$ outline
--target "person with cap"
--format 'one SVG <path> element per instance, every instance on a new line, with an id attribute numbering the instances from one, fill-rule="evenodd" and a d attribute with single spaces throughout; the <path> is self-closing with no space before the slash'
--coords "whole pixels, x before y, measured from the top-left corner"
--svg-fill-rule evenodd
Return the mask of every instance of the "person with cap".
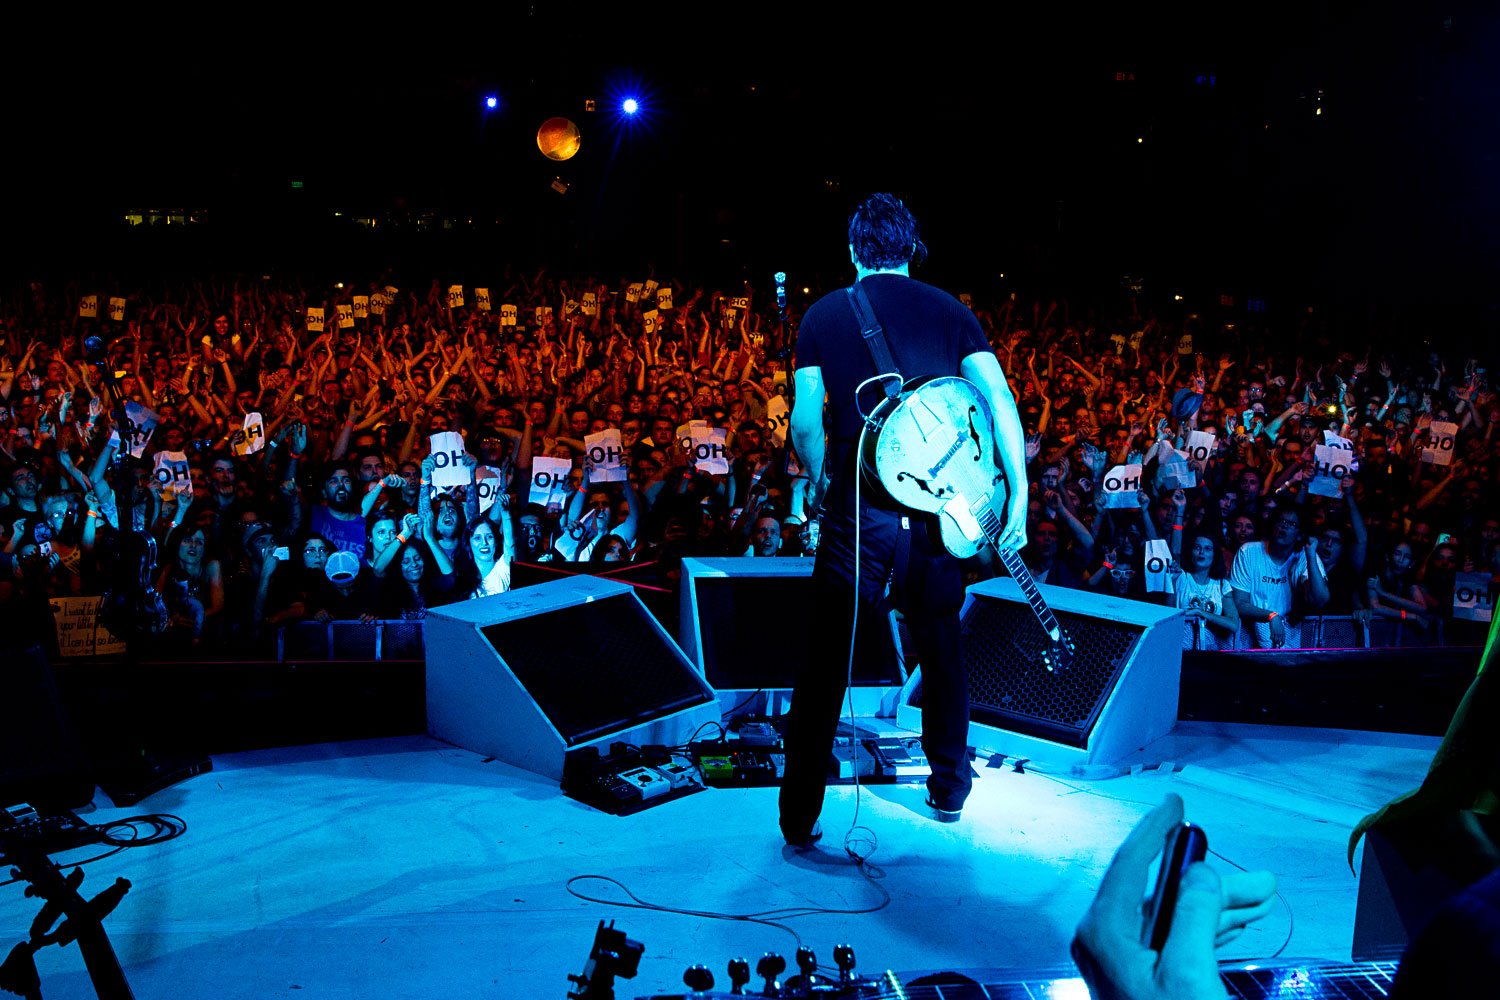
<path id="1" fill-rule="evenodd" d="M 317 621 L 374 621 L 373 609 L 377 606 L 378 593 L 373 574 L 368 566 L 362 566 L 360 558 L 350 551 L 334 551 L 328 558 L 324 568 L 327 584 L 319 588 L 313 599 L 314 612 L 311 617 Z"/>

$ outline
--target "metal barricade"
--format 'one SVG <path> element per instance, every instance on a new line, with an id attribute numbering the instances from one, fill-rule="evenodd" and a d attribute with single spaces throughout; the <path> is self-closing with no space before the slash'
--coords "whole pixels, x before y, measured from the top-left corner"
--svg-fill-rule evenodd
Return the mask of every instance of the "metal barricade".
<path id="1" fill-rule="evenodd" d="M 425 660 L 424 622 L 420 620 L 395 619 L 370 622 L 353 621 L 303 622 L 282 626 L 277 633 L 277 658 L 278 662 L 317 661 Z"/>

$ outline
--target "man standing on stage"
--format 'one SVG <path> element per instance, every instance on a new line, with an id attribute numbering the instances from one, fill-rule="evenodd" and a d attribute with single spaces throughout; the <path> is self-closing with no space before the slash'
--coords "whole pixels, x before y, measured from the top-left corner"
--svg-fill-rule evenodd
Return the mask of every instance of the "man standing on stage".
<path id="1" fill-rule="evenodd" d="M 809 484 L 809 507 L 823 506 L 822 531 L 814 572 L 813 656 L 795 688 L 785 740 L 786 768 L 780 794 L 780 825 L 787 843 L 804 848 L 817 840 L 828 766 L 847 680 L 858 576 L 859 656 L 892 604 L 904 614 L 920 659 L 923 688 L 923 746 L 931 767 L 927 801 L 938 821 L 956 822 L 972 783 L 967 753 L 968 685 L 959 642 L 959 613 L 964 594 L 958 561 L 942 547 L 932 515 L 905 511 L 863 483 L 856 498 L 861 411 L 868 413 L 884 395 L 878 383 L 858 388 L 878 374 L 847 293 L 841 289 L 822 298 L 808 310 L 801 324 L 796 347 L 795 400 L 789 429 Z M 1006 526 L 1000 544 L 1014 550 L 1024 546 L 1027 497 L 1023 433 L 1012 393 L 973 313 L 953 296 L 908 276 L 909 265 L 926 257 L 916 221 L 898 197 L 876 193 L 852 212 L 848 231 L 851 259 L 902 379 L 960 375 L 976 384 L 994 414 L 997 459 L 1011 493 L 1000 515 Z M 826 449 L 824 425 L 825 393 L 828 413 Z"/>

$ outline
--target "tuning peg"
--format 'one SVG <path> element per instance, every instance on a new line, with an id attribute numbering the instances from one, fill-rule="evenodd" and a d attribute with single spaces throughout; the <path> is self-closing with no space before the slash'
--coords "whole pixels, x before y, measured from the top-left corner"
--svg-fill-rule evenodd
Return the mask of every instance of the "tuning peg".
<path id="1" fill-rule="evenodd" d="M 780 990 L 779 975 L 786 970 L 786 961 L 780 954 L 767 951 L 757 963 L 756 971 L 765 981 L 765 996 L 774 996 Z"/>
<path id="2" fill-rule="evenodd" d="M 697 964 L 689 967 L 684 973 L 683 980 L 690 990 L 694 992 L 706 992 L 712 989 L 715 982 L 712 972 L 705 965 Z"/>
<path id="3" fill-rule="evenodd" d="M 839 969 L 841 982 L 848 982 L 852 977 L 856 962 L 853 947 L 843 943 L 834 948 L 834 962 Z"/>
<path id="4" fill-rule="evenodd" d="M 735 995 L 744 995 L 745 989 L 751 978 L 750 966 L 747 960 L 741 956 L 729 961 L 728 972 L 731 985 L 731 993 Z"/>
<path id="5" fill-rule="evenodd" d="M 802 945 L 796 952 L 796 962 L 803 977 L 804 981 L 810 981 L 818 966 L 816 958 L 812 949 Z"/>

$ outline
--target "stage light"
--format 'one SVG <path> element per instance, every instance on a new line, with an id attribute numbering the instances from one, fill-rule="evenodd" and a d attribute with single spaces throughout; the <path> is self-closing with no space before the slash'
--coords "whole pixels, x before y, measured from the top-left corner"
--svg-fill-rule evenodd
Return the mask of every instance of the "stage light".
<path id="1" fill-rule="evenodd" d="M 1142 144 L 1144 141 L 1144 137 L 1139 137 L 1138 136 L 1136 140 L 1138 144 Z"/>
<path id="2" fill-rule="evenodd" d="M 622 111 L 627 115 L 633 116 L 641 109 L 637 100 L 633 98 L 626 98 L 621 105 Z"/>
<path id="3" fill-rule="evenodd" d="M 498 106 L 498 97 L 489 94 L 484 101 L 485 107 L 489 110 L 495 110 Z"/>
<path id="4" fill-rule="evenodd" d="M 1175 302 L 1176 301 L 1183 301 L 1184 297 L 1180 294 L 1174 294 L 1173 298 Z"/>

